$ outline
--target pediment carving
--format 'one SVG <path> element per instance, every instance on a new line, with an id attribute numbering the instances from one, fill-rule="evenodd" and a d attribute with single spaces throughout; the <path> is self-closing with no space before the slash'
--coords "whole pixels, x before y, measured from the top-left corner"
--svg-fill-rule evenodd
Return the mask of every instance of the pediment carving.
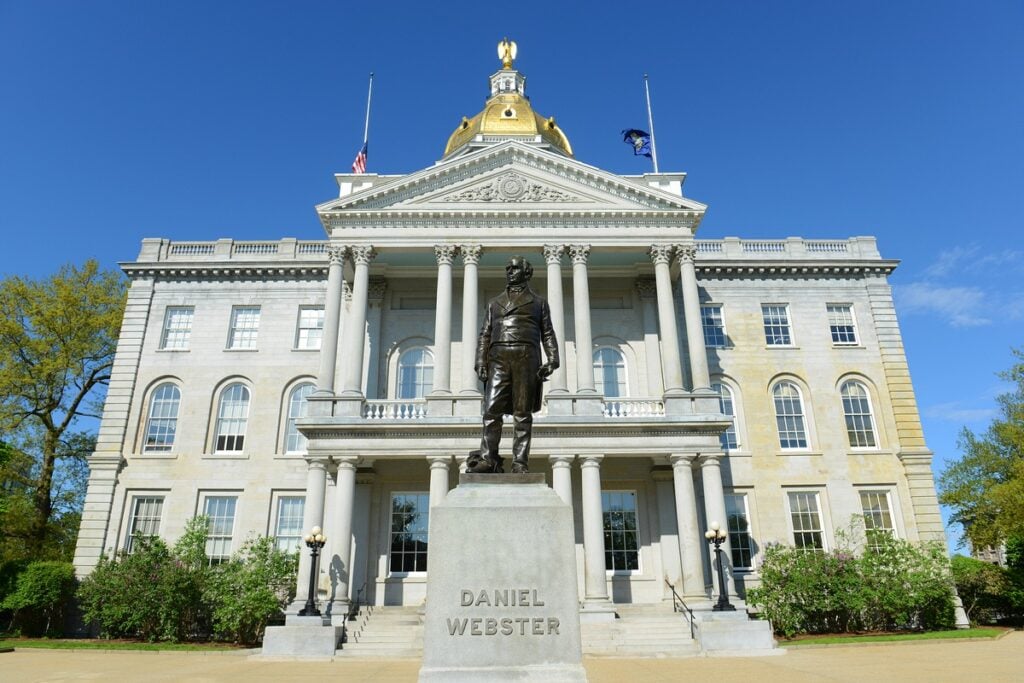
<path id="1" fill-rule="evenodd" d="M 490 182 L 446 195 L 440 199 L 445 202 L 539 202 L 552 203 L 581 201 L 580 197 L 556 188 L 541 184 L 515 173 L 506 173 Z"/>

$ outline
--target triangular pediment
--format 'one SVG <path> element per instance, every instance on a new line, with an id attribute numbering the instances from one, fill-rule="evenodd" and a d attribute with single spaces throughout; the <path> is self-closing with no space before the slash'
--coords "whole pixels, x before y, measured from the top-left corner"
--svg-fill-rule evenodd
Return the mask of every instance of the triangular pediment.
<path id="1" fill-rule="evenodd" d="M 642 183 L 638 180 L 619 176 L 561 155 L 513 141 L 508 141 L 487 149 L 440 162 L 432 167 L 404 176 L 394 178 L 354 194 L 321 204 L 317 208 L 323 219 L 365 212 L 381 214 L 414 212 L 418 215 L 510 211 L 521 213 L 651 213 L 679 212 L 691 215 L 701 215 L 706 208 L 703 204 Z"/>

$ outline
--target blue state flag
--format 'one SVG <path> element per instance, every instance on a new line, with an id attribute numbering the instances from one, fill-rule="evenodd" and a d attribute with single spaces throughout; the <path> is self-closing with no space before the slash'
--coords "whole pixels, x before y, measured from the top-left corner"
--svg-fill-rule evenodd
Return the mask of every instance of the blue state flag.
<path id="1" fill-rule="evenodd" d="M 651 158 L 651 141 L 650 136 L 647 132 L 637 129 L 629 129 L 622 131 L 624 141 L 632 146 L 634 151 L 634 155 L 642 155 Z"/>

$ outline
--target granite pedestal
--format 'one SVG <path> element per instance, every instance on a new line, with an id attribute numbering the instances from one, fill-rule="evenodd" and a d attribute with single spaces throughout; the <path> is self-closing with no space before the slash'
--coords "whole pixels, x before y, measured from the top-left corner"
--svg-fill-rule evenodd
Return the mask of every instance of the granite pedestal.
<path id="1" fill-rule="evenodd" d="M 582 665 L 578 592 L 571 508 L 547 485 L 542 474 L 510 475 L 462 474 L 459 483 L 430 513 L 430 563 L 428 571 L 423 663 L 419 677 L 421 683 L 447 681 L 586 681 Z"/>

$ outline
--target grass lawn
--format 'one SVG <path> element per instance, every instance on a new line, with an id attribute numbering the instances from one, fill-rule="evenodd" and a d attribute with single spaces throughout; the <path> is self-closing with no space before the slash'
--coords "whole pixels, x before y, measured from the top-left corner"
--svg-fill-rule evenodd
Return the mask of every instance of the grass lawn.
<path id="1" fill-rule="evenodd" d="M 125 640 L 24 638 L 5 638 L 0 640 L 0 648 L 80 649 L 115 650 L 170 651 L 198 651 L 202 652 L 239 650 L 238 646 L 222 643 L 154 643 Z"/>
<path id="2" fill-rule="evenodd" d="M 981 627 L 969 629 L 944 631 L 900 633 L 866 634 L 806 635 L 797 637 L 791 640 L 782 639 L 778 641 L 781 647 L 796 647 L 812 645 L 839 644 L 928 640 L 987 638 L 994 638 L 1003 634 L 1008 629 L 992 627 Z"/>

